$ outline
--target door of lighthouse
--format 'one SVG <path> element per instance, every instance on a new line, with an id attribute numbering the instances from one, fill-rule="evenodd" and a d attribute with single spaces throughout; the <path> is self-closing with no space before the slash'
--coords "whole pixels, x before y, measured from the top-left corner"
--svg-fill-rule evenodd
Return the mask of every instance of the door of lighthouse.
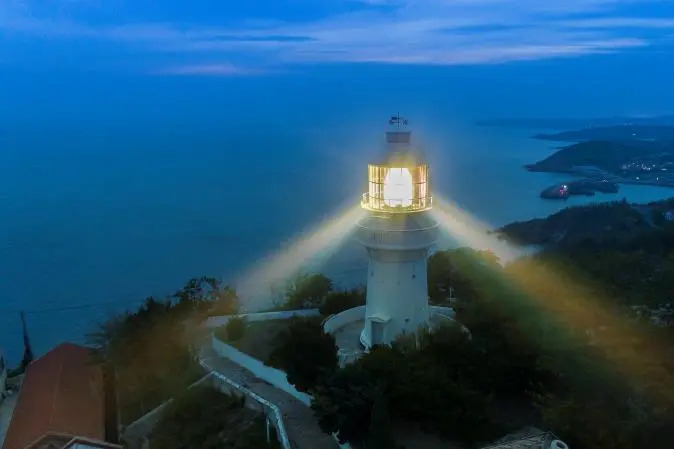
<path id="1" fill-rule="evenodd" d="M 371 322 L 371 344 L 376 345 L 383 344 L 384 336 L 384 327 L 385 323 L 377 322 L 373 320 Z"/>

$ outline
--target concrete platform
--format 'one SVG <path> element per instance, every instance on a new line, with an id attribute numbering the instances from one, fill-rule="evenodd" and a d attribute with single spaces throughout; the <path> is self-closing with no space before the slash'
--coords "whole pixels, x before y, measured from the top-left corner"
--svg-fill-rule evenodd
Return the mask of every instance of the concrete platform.
<path id="1" fill-rule="evenodd" d="M 360 335 L 364 327 L 365 321 L 364 317 L 348 323 L 333 332 L 338 349 L 338 354 L 340 366 L 343 366 L 356 360 L 367 352 L 360 342 Z M 439 326 L 453 322 L 453 318 L 450 313 L 444 313 L 439 310 L 433 310 L 430 321 L 431 329 Z"/>

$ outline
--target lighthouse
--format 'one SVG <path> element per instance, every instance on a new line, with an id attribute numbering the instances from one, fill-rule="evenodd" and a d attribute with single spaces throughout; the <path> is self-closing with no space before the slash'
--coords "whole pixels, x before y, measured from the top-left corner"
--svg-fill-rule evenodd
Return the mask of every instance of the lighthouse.
<path id="1" fill-rule="evenodd" d="M 399 116 L 393 116 L 388 122 L 393 127 L 386 135 L 386 147 L 382 158 L 368 165 L 368 187 L 362 198 L 361 206 L 368 213 L 358 222 L 357 239 L 366 249 L 368 256 L 367 290 L 364 327 L 360 335 L 360 342 L 366 348 L 382 344 L 389 344 L 402 334 L 414 334 L 429 325 L 430 315 L 428 301 L 427 272 L 427 260 L 430 248 L 435 244 L 438 233 L 438 225 L 428 213 L 433 206 L 429 183 L 429 167 L 419 148 L 414 145 L 411 132 L 406 129 L 407 121 Z"/>

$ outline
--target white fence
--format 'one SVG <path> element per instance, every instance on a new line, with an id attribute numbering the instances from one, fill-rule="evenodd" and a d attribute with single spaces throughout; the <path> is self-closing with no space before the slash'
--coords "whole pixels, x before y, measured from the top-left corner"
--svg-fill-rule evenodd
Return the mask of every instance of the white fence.
<path id="1" fill-rule="evenodd" d="M 210 317 L 206 320 L 204 322 L 202 326 L 205 328 L 214 328 L 224 326 L 233 318 L 237 317 L 244 318 L 249 322 L 273 320 L 289 319 L 293 317 L 313 317 L 321 315 L 318 309 L 300 309 L 302 310 L 282 311 L 264 312 L 235 315 L 229 315 Z"/>
<path id="2" fill-rule="evenodd" d="M 211 368 L 208 364 L 200 360 L 201 366 L 209 373 L 188 387 L 188 389 L 211 382 L 213 386 L 224 393 L 231 395 L 238 393 L 244 395 L 247 399 L 244 405 L 249 408 L 265 414 L 268 422 L 275 428 L 278 439 L 284 449 L 292 449 L 282 418 L 279 408 L 274 404 Z M 122 434 L 122 440 L 131 448 L 149 448 L 149 436 L 155 426 L 159 421 L 163 411 L 175 400 L 171 398 L 126 427 Z"/>
<path id="3" fill-rule="evenodd" d="M 323 325 L 323 328 L 326 333 L 331 333 L 348 324 L 356 321 L 365 319 L 365 306 L 363 305 L 343 311 L 333 315 L 326 320 Z"/>
<path id="4" fill-rule="evenodd" d="M 221 341 L 213 335 L 212 338 L 212 346 L 215 352 L 221 357 L 225 357 L 251 372 L 257 377 L 288 393 L 306 405 L 310 405 L 311 401 L 311 396 L 296 389 L 288 382 L 286 373 L 280 370 L 265 365 L 260 361 Z"/>
<path id="5" fill-rule="evenodd" d="M 365 319 L 365 310 L 366 306 L 358 306 L 341 312 L 331 316 L 323 323 L 323 328 L 326 333 L 333 333 L 344 326 L 357 321 Z M 434 306 L 429 306 L 431 313 L 434 314 L 441 315 L 451 320 L 453 320 L 455 316 L 455 311 L 452 307 Z"/>
<path id="6" fill-rule="evenodd" d="M 271 422 L 275 429 L 277 437 L 279 441 L 284 449 L 291 449 L 291 445 L 282 418 L 281 412 L 277 405 L 267 400 L 227 377 L 211 368 L 207 363 L 200 361 L 201 365 L 210 372 L 213 378 L 216 382 L 216 387 L 221 391 L 230 394 L 237 392 L 241 393 L 256 402 L 246 401 L 246 405 L 252 408 L 261 409 L 267 417 L 268 423 Z"/>
<path id="7" fill-rule="evenodd" d="M 138 440 L 145 440 L 148 438 L 149 434 L 158 422 L 164 409 L 170 405 L 174 399 L 170 398 L 147 413 L 125 427 L 122 432 L 121 439 L 131 446 L 136 447 L 140 445 Z M 206 383 L 211 376 L 210 372 L 192 384 L 187 388 L 188 390 L 203 384 Z"/>
<path id="8" fill-rule="evenodd" d="M 289 394 L 309 407 L 313 398 L 309 395 L 299 391 L 287 381 L 287 374 L 283 371 L 267 366 L 259 360 L 244 353 L 220 340 L 212 333 L 212 349 L 221 357 L 225 357 L 254 374 L 257 377 L 269 383 L 275 387 Z M 250 322 L 283 319 L 289 319 L 293 317 L 312 317 L 321 315 L 318 309 L 305 309 L 301 310 L 270 312 L 264 312 L 227 316 L 211 317 L 203 323 L 203 328 L 214 328 L 226 325 L 229 320 L 235 317 L 244 317 Z M 284 449 L 290 449 L 290 442 L 286 447 L 287 435 L 278 406 L 264 399 L 242 386 L 236 384 L 240 391 L 247 391 L 247 395 L 254 398 L 259 402 L 268 404 L 265 409 L 268 417 L 271 413 L 275 414 L 274 424 Z M 208 366 L 205 362 L 201 362 L 202 366 L 210 371 L 217 377 L 223 377 L 223 381 L 231 384 L 235 383 Z M 334 434 L 333 437 L 341 449 L 352 449 L 348 443 L 340 444 Z M 360 307 L 363 315 L 365 305 Z"/>
<path id="9" fill-rule="evenodd" d="M 451 307 L 437 306 L 430 306 L 430 309 L 432 313 L 434 313 L 445 316 L 449 318 L 454 319 L 456 314 L 455 310 Z"/>

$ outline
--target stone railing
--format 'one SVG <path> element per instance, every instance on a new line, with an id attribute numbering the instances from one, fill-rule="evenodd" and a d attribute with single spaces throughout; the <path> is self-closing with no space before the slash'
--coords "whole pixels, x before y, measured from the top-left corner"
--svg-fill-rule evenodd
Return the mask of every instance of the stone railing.
<path id="1" fill-rule="evenodd" d="M 292 447 L 283 421 L 281 412 L 278 406 L 222 374 L 216 371 L 204 361 L 200 361 L 202 367 L 209 371 L 215 382 L 215 386 L 221 391 L 228 394 L 241 393 L 248 399 L 246 402 L 246 406 L 263 412 L 267 418 L 267 422 L 272 424 L 276 431 L 277 438 L 284 449 L 292 449 Z"/>
<path id="2" fill-rule="evenodd" d="M 214 328 L 226 325 L 231 319 L 237 317 L 244 318 L 249 322 L 288 319 L 295 317 L 313 317 L 321 315 L 318 309 L 301 309 L 299 310 L 263 312 L 239 314 L 240 315 L 227 315 L 210 317 L 201 325 L 205 328 Z"/>
<path id="3" fill-rule="evenodd" d="M 287 374 L 280 370 L 267 366 L 259 360 L 251 356 L 240 351 L 234 347 L 220 340 L 214 335 L 212 335 L 212 349 L 221 357 L 227 358 L 238 365 L 246 369 L 252 373 L 257 377 L 269 383 L 275 387 L 289 394 L 306 405 L 310 405 L 312 397 L 305 393 L 299 391 L 287 381 Z"/>
<path id="4" fill-rule="evenodd" d="M 455 309 L 451 307 L 441 306 L 429 306 L 430 311 L 433 313 L 447 317 L 447 318 L 454 319 L 456 314 Z"/>
<path id="5" fill-rule="evenodd" d="M 363 305 L 342 311 L 342 312 L 332 315 L 323 322 L 323 330 L 327 333 L 332 333 L 346 325 L 356 321 L 365 319 L 365 310 L 366 306 Z"/>
<path id="6" fill-rule="evenodd" d="M 160 419 L 162 413 L 175 399 L 170 398 L 133 422 L 123 428 L 120 439 L 126 443 L 125 447 L 138 448 L 147 447 L 148 443 L 148 437 L 152 430 Z M 212 375 L 210 372 L 186 388 L 188 390 L 207 383 Z"/>
<path id="7" fill-rule="evenodd" d="M 229 395 L 240 394 L 246 398 L 245 407 L 264 413 L 267 418 L 267 422 L 274 427 L 278 439 L 284 449 L 292 449 L 282 417 L 280 410 L 276 405 L 229 378 L 216 371 L 201 359 L 199 364 L 209 373 L 188 387 L 188 389 L 211 382 L 212 386 Z M 122 439 L 128 448 L 144 449 L 149 447 L 149 435 L 159 421 L 162 413 L 175 399 L 171 398 L 126 427 L 122 434 Z"/>

